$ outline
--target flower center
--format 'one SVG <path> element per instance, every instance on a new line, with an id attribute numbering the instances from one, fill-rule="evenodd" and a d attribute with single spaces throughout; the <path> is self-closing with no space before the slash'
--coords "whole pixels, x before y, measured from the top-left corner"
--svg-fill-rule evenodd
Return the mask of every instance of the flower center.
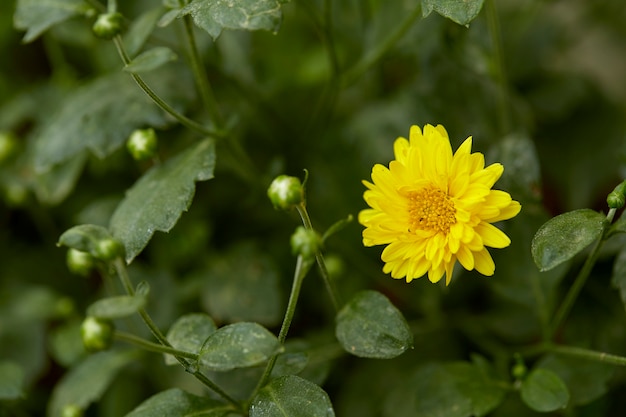
<path id="1" fill-rule="evenodd" d="M 408 193 L 409 202 L 408 206 L 409 214 L 409 231 L 415 231 L 418 229 L 437 232 L 448 233 L 451 225 L 456 224 L 456 210 L 453 202 L 449 197 L 445 191 L 433 186 L 428 186 L 420 190 Z"/>

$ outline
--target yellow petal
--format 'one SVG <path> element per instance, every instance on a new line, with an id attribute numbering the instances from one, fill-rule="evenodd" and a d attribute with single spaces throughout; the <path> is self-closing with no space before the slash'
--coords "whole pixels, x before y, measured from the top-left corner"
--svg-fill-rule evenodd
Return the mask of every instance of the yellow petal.
<path id="1" fill-rule="evenodd" d="M 495 264 L 492 258 L 486 248 L 481 251 L 474 253 L 475 265 L 475 269 L 482 274 L 486 276 L 490 276 L 494 274 L 495 270 Z"/>
<path id="2" fill-rule="evenodd" d="M 483 241 L 483 245 L 495 248 L 503 248 L 509 246 L 511 242 L 509 237 L 503 232 L 499 229 L 491 224 L 485 222 L 481 222 L 480 224 L 475 227 L 475 231 L 481 236 Z"/>
<path id="3" fill-rule="evenodd" d="M 456 254 L 457 259 L 466 270 L 470 271 L 474 269 L 475 263 L 474 257 L 471 251 L 467 247 L 463 245 Z"/>
<path id="4" fill-rule="evenodd" d="M 521 210 L 521 206 L 519 202 L 513 200 L 507 207 L 501 209 L 499 215 L 491 218 L 486 218 L 483 220 L 493 223 L 504 220 L 510 219 L 516 216 Z"/>

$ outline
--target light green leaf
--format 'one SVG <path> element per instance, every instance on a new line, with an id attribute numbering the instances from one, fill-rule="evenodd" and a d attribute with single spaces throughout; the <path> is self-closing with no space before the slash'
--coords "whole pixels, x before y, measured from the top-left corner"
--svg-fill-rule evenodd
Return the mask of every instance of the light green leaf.
<path id="1" fill-rule="evenodd" d="M 288 375 L 272 380 L 268 385 L 264 386 L 254 398 L 250 406 L 249 413 L 250 417 L 334 417 L 335 415 L 332 405 L 328 396 L 324 390 L 315 384 L 297 376 L 292 375 Z"/>
<path id="2" fill-rule="evenodd" d="M 72 404 L 84 409 L 92 402 L 98 400 L 107 389 L 119 370 L 137 358 L 136 351 L 116 351 L 112 350 L 96 353 L 89 356 L 82 362 L 65 374 L 61 380 L 54 387 L 48 407 L 48 417 L 61 417 L 63 407 Z"/>
<path id="3" fill-rule="evenodd" d="M 167 63 L 177 59 L 177 55 L 170 49 L 166 47 L 156 47 L 144 52 L 135 58 L 127 65 L 122 70 L 133 73 L 139 73 L 153 70 Z"/>
<path id="4" fill-rule="evenodd" d="M 223 29 L 257 30 L 262 29 L 277 32 L 282 19 L 281 4 L 278 0 L 195 0 L 182 9 L 181 14 L 191 14 L 195 24 L 209 33 L 214 40 L 220 35 Z"/>
<path id="5" fill-rule="evenodd" d="M 23 39 L 24 43 L 31 42 L 52 26 L 77 15 L 87 15 L 92 9 L 85 1 L 81 0 L 18 0 L 14 17 L 14 26 L 18 29 L 27 31 Z"/>
<path id="6" fill-rule="evenodd" d="M 215 164 L 215 150 L 213 141 L 208 139 L 198 143 L 161 165 L 156 165 L 140 178 L 127 192 L 126 196 L 114 213 L 110 222 L 111 233 L 124 244 L 126 251 L 126 261 L 130 263 L 145 247 L 155 231 L 168 232 L 177 222 L 183 211 L 187 210 L 193 198 L 195 191 L 195 182 L 207 180 L 212 178 Z"/>
<path id="7" fill-rule="evenodd" d="M 607 224 L 606 216 L 589 209 L 582 209 L 563 214 L 553 218 L 540 227 L 532 240 L 531 249 L 534 261 L 541 271 L 547 271 L 570 259 L 583 250 L 591 243 L 600 237 Z"/>
<path id="8" fill-rule="evenodd" d="M 279 284 L 279 270 L 272 260 L 252 244 L 244 243 L 231 249 L 226 253 L 211 258 L 206 271 L 201 272 L 199 278 L 205 283 L 202 293 L 202 303 L 211 316 L 222 322 L 254 321 L 266 326 L 277 325 L 281 321 L 283 304 Z"/>
<path id="9" fill-rule="evenodd" d="M 553 372 L 546 369 L 539 368 L 532 371 L 524 380 L 521 387 L 521 398 L 529 407 L 536 411 L 543 412 L 549 412 L 566 407 L 569 401 L 570 396 L 567 387 L 560 377 Z"/>
<path id="10" fill-rule="evenodd" d="M 146 400 L 125 416 L 128 417 L 187 417 L 191 416 L 214 417 L 225 417 L 231 415 L 232 408 L 208 397 L 201 397 L 190 394 L 177 388 L 173 388 L 168 390 L 160 392 Z"/>
<path id="11" fill-rule="evenodd" d="M 143 47 L 147 40 L 150 36 L 156 26 L 157 22 L 164 13 L 164 8 L 160 6 L 147 11 L 133 21 L 128 30 L 124 35 L 124 42 L 127 52 L 130 57 L 134 57 Z"/>
<path id="12" fill-rule="evenodd" d="M 433 11 L 435 11 L 441 15 L 461 25 L 468 25 L 479 13 L 483 5 L 484 0 L 422 0 L 422 9 L 423 17 L 428 16 Z"/>
<path id="13" fill-rule="evenodd" d="M 166 336 L 167 340 L 171 343 L 173 347 L 179 350 L 198 354 L 200 351 L 205 341 L 217 328 L 211 317 L 203 313 L 192 313 L 180 317 L 170 328 Z M 165 355 L 165 363 L 170 366 L 179 362 L 171 355 Z"/>
<path id="14" fill-rule="evenodd" d="M 97 256 L 98 254 L 98 245 L 101 241 L 113 238 L 111 234 L 105 227 L 89 224 L 84 224 L 82 225 L 74 226 L 63 233 L 60 237 L 57 246 L 64 246 L 71 248 Z"/>
<path id="15" fill-rule="evenodd" d="M 134 296 L 126 296 L 126 295 L 110 297 L 100 299 L 92 304 L 87 309 L 87 315 L 102 319 L 107 319 L 111 320 L 124 317 L 129 316 L 137 312 L 146 305 L 149 291 L 149 286 L 144 280 L 138 287 Z"/>
<path id="16" fill-rule="evenodd" d="M 0 364 L 0 400 L 15 400 L 20 398 L 24 395 L 22 389 L 24 381 L 24 376 L 22 368 L 17 364 L 11 361 L 2 361 Z"/>
<path id="17" fill-rule="evenodd" d="M 205 369 L 217 371 L 224 371 L 253 366 L 263 363 L 279 350 L 280 346 L 277 338 L 265 328 L 256 323 L 243 322 L 225 326 L 212 333 L 206 340 L 200 352 L 199 365 Z"/>
<path id="18" fill-rule="evenodd" d="M 275 378 L 285 375 L 296 375 L 306 368 L 309 359 L 307 352 L 285 352 L 278 355 L 270 377 Z"/>
<path id="19" fill-rule="evenodd" d="M 51 205 L 55 205 L 63 201 L 73 190 L 84 168 L 87 158 L 86 152 L 79 152 L 73 158 L 62 164 L 57 164 L 44 174 L 36 175 L 36 179 L 34 185 L 34 189 L 38 199 L 42 202 Z"/>
<path id="20" fill-rule="evenodd" d="M 377 358 L 392 358 L 399 355 L 412 346 L 413 338 L 408 325 L 402 315 L 384 295 L 375 291 L 362 291 L 343 307 L 336 317 L 336 336 L 343 348 L 348 352 L 360 357 Z"/>
<path id="21" fill-rule="evenodd" d="M 40 174 L 46 173 L 59 164 L 64 163 L 83 154 L 88 149 L 99 158 L 104 158 L 123 145 L 125 141 L 133 130 L 147 126 L 164 126 L 171 121 L 146 95 L 133 81 L 129 74 L 117 73 L 99 78 L 77 89 L 60 103 L 57 112 L 51 116 L 34 137 L 33 155 L 35 171 Z M 149 84 L 157 85 L 157 93 L 177 109 L 182 102 L 187 102 L 192 90 L 187 82 L 186 73 L 169 67 L 150 72 L 145 80 Z"/>

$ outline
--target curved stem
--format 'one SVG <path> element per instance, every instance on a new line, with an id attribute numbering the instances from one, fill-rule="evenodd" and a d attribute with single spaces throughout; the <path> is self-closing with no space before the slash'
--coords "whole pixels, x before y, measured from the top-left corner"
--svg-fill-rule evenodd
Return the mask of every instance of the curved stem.
<path id="1" fill-rule="evenodd" d="M 116 339 L 130 343 L 152 352 L 168 354 L 193 360 L 198 360 L 198 355 L 194 353 L 183 351 L 167 346 L 149 341 L 134 335 L 133 334 L 120 331 L 115 331 L 114 336 Z"/>
<path id="2" fill-rule="evenodd" d="M 554 344 L 549 342 L 547 342 L 525 348 L 519 352 L 522 357 L 533 357 L 547 353 L 551 353 L 599 362 L 620 366 L 626 366 L 626 357 L 588 349 L 565 345 Z"/>

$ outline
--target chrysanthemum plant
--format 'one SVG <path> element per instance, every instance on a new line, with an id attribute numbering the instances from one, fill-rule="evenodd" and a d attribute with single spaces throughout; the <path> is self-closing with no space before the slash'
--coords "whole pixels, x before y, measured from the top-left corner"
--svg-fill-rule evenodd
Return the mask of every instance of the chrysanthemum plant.
<path id="1" fill-rule="evenodd" d="M 582 405 L 580 375 L 588 375 L 595 392 L 584 397 L 589 401 L 602 397 L 614 367 L 626 365 L 625 356 L 563 342 L 563 330 L 606 241 L 626 231 L 626 218 L 613 219 L 626 200 L 626 182 L 619 185 L 608 197 L 608 215 L 587 208 L 559 215 L 539 226 L 530 248 L 515 246 L 507 227 L 525 231 L 522 205 L 508 192 L 496 187 L 507 166 L 501 162 L 488 163 L 469 136 L 457 148 L 442 125 L 411 126 L 393 145 L 394 160 L 374 165 L 363 195 L 366 206 L 358 215 L 364 247 L 381 246 L 382 265 L 372 260 L 361 268 L 382 281 L 371 288 L 339 282 L 343 261 L 325 253 L 334 235 L 351 222 L 350 214 L 321 233 L 309 218 L 307 196 L 332 212 L 332 196 L 308 195 L 309 173 L 301 166 L 304 178 L 278 174 L 286 170 L 284 161 L 258 156 L 269 168 L 261 173 L 256 160 L 239 141 L 238 116 L 230 116 L 251 105 L 260 108 L 252 124 L 254 142 L 265 135 L 263 125 L 279 118 L 278 111 L 266 108 L 262 88 L 248 90 L 236 81 L 255 78 L 245 67 L 244 54 L 260 53 L 241 39 L 232 36 L 219 47 L 232 50 L 228 60 L 200 53 L 204 44 L 218 39 L 223 31 L 279 30 L 285 0 L 167 0 L 129 21 L 116 1 L 76 0 L 16 0 L 15 27 L 26 31 L 23 42 L 33 42 L 52 28 L 84 19 L 101 43 L 119 57 L 117 68 L 71 91 L 45 93 L 63 99 L 53 117 L 40 116 L 23 159 L 13 157 L 19 147 L 12 133 L 0 135 L 0 162 L 11 160 L 13 172 L 30 173 L 31 186 L 13 180 L 10 196 L 15 205 L 26 200 L 28 186 L 44 204 L 55 205 L 66 199 L 89 164 L 95 178 L 99 168 L 89 158 L 122 159 L 118 150 L 126 148 L 136 180 L 121 197 L 100 200 L 82 213 L 80 222 L 60 235 L 57 245 L 66 248 L 66 262 L 71 273 L 104 281 L 96 299 L 77 301 L 87 305 L 78 321 L 70 301 L 54 304 L 54 323 L 50 345 L 57 363 L 68 368 L 52 388 L 47 409 L 49 417 L 96 415 L 96 404 L 112 390 L 123 399 L 124 381 L 150 380 L 140 401 L 119 406 L 127 417 L 188 416 L 239 417 L 334 417 L 336 394 L 348 416 L 482 416 L 522 404 L 523 413 L 556 411 Z M 558 277 L 535 274 L 524 278 L 536 301 L 531 306 L 542 333 L 533 340 L 511 338 L 506 343 L 489 336 L 479 320 L 445 316 L 436 308 L 454 288 L 479 275 L 492 280 L 494 288 L 514 300 L 517 287 L 506 283 L 517 263 L 496 265 L 498 251 L 531 252 L 539 271 L 560 270 Z M 330 120 L 337 95 L 362 76 L 403 37 L 417 19 L 434 11 L 465 27 L 480 13 L 484 0 L 399 2 L 411 8 L 400 25 L 352 66 L 344 69 L 333 39 L 333 1 L 304 2 L 328 55 L 330 80 L 310 125 Z M 197 186 L 216 177 L 216 162 L 234 177 L 211 198 L 228 201 L 220 214 L 232 223 L 214 225 L 222 237 L 241 233 L 241 242 L 226 249 L 215 243 L 216 254 L 206 255 L 210 203 L 200 217 L 191 205 Z M 394 303 L 408 287 L 430 282 L 436 285 L 422 287 L 425 324 L 418 319 L 409 323 Z M 5 361 L 0 362 L 0 399 L 19 403 L 23 387 L 21 366 Z M 477 353 L 452 361 L 447 349 L 460 341 L 443 334 L 442 328 L 457 328 Z M 288 297 L 280 292 L 280 269 L 267 253 L 279 253 L 289 245 L 293 256 L 280 259 L 293 270 Z M 587 259 L 561 298 L 555 289 L 570 261 L 583 252 Z M 620 251 L 614 267 L 613 282 L 626 302 L 626 251 Z M 243 218 L 254 220 L 259 243 L 250 243 L 234 223 Z M 264 223 L 294 222 L 302 222 L 291 235 L 275 234 Z M 340 357 L 349 365 L 358 359 L 370 373 L 354 376 L 337 364 Z M 49 295 L 36 295 L 34 312 L 48 311 Z M 305 292 L 311 317 L 298 317 L 298 301 Z M 406 354 L 432 344 L 436 346 L 429 359 Z M 50 37 L 43 44 L 59 65 L 61 54 Z M 493 2 L 488 0 L 490 28 L 498 28 Z M 244 106 L 227 100 L 238 93 L 246 97 Z M 177 267 L 160 265 L 161 257 L 180 261 Z M 164 40 L 158 28 L 172 29 L 176 36 Z M 214 91 L 214 82 L 226 85 L 219 101 Z M 360 397 L 350 393 L 363 385 L 369 386 Z M 104 191 L 91 189 L 85 194 L 95 199 Z M 137 377 L 136 363 L 143 363 L 144 378 Z M 159 134 L 178 141 L 163 146 Z M 311 328 L 293 332 L 298 320 Z M 270 217 L 257 207 L 275 206 Z M 303 83 L 320 75 L 303 72 Z M 102 415 L 119 415 L 112 404 Z M 171 277 L 173 270 L 193 278 Z M 506 327 L 493 318 L 489 326 Z M 367 359 L 395 359 L 385 364 Z M 331 392 L 324 389 L 332 373 Z"/>

